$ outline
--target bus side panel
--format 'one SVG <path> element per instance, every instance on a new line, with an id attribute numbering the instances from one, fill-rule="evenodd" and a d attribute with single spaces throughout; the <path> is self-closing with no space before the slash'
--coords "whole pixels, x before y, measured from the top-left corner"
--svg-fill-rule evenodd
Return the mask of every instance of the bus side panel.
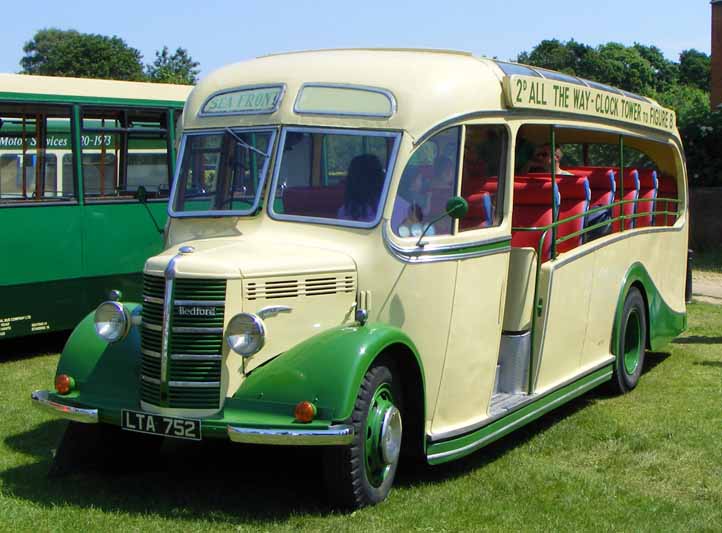
<path id="1" fill-rule="evenodd" d="M 554 268 L 554 263 L 562 265 L 553 270 L 551 298 L 545 302 L 544 320 L 537 320 L 537 340 L 543 342 L 535 392 L 542 392 L 607 360 L 612 354 L 611 340 L 620 292 L 630 267 L 636 263 L 641 264 L 650 276 L 653 288 L 671 311 L 684 314 L 684 270 L 682 266 L 686 260 L 686 233 L 684 229 L 658 231 L 651 230 L 633 231 L 608 238 L 606 243 L 595 241 L 562 256 L 554 262 L 547 263 L 544 268 L 545 275 Z M 547 294 L 545 284 L 541 283 L 542 294 Z M 661 319 L 652 315 L 649 320 Z M 583 301 L 587 294 L 587 304 Z"/>
<path id="2" fill-rule="evenodd" d="M 78 288 L 66 284 L 62 281 L 82 277 L 82 240 L 81 209 L 78 205 L 55 206 L 6 207 L 0 208 L 0 227 L 4 228 L 0 269 L 0 338 L 4 338 L 55 329 L 72 327 L 87 310 L 83 295 L 77 292 Z M 68 316 L 76 317 L 68 324 Z"/>
<path id="3" fill-rule="evenodd" d="M 535 334 L 536 354 L 542 354 L 534 358 L 538 371 L 534 392 L 542 392 L 572 378 L 578 374 L 581 368 L 581 354 L 587 332 L 587 327 L 591 289 L 590 279 L 595 267 L 595 254 L 585 255 L 569 263 L 563 263 L 571 254 L 562 254 L 556 261 L 547 262 L 543 266 L 537 299 L 542 298 L 544 305 L 544 311 L 541 318 L 535 321 Z"/>
<path id="4" fill-rule="evenodd" d="M 84 205 L 84 236 L 86 253 L 83 267 L 84 275 L 90 277 L 141 272 L 147 258 L 160 252 L 163 247 L 163 235 L 159 233 L 144 206 L 137 202 L 124 203 L 88 204 Z M 166 220 L 167 202 L 148 202 L 148 206 L 160 228 L 164 227 Z M 107 287 L 108 290 L 116 287 Z"/>

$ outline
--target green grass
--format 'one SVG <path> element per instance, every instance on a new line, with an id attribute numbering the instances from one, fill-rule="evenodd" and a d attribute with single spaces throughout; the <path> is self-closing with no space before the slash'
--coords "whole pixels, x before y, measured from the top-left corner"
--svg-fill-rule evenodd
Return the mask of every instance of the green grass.
<path id="1" fill-rule="evenodd" d="M 0 529 L 44 531 L 331 531 L 335 532 L 397 531 L 526 530 L 719 531 L 722 527 L 722 306 L 690 304 L 690 330 L 670 347 L 669 353 L 647 354 L 647 369 L 636 391 L 619 398 L 600 391 L 591 392 L 509 437 L 461 461 L 438 467 L 402 465 L 395 488 L 384 504 L 345 515 L 327 509 L 318 475 L 319 455 L 314 451 L 244 447 L 223 442 L 165 447 L 157 467 L 144 471 L 126 470 L 120 467 L 77 473 L 61 480 L 46 478 L 52 452 L 65 424 L 29 407 L 29 391 L 51 385 L 57 355 L 30 354 L 1 361 L 0 388 Z"/>

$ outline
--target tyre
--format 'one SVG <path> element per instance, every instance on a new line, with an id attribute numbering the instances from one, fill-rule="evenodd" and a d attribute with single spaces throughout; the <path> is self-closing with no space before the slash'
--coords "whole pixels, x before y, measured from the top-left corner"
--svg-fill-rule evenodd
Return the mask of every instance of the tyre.
<path id="1" fill-rule="evenodd" d="M 378 503 L 386 498 L 393 483 L 398 464 L 402 438 L 402 403 L 400 383 L 388 365 L 382 363 L 372 366 L 366 373 L 357 396 L 351 422 L 354 429 L 353 441 L 349 446 L 327 448 L 324 455 L 324 476 L 329 497 L 333 504 L 346 508 L 357 508 Z"/>
<path id="2" fill-rule="evenodd" d="M 630 391 L 635 388 L 641 375 L 644 361 L 647 331 L 646 324 L 646 307 L 640 291 L 633 287 L 629 291 L 625 300 L 622 314 L 621 325 L 617 341 L 617 347 L 615 365 L 612 381 L 612 385 L 615 391 L 622 394 Z"/>

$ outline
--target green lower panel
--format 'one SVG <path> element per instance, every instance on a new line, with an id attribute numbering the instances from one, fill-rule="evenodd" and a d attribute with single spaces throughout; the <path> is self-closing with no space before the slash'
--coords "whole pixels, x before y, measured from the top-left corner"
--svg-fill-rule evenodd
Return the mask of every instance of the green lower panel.
<path id="1" fill-rule="evenodd" d="M 122 290 L 124 300 L 139 301 L 142 297 L 142 277 L 140 273 L 22 284 L 10 286 L 0 286 L 0 340 L 52 331 L 73 329 L 83 317 L 100 303 L 108 298 L 108 292 L 112 289 Z"/>
<path id="2" fill-rule="evenodd" d="M 537 400 L 471 433 L 441 442 L 430 444 L 427 448 L 427 458 L 430 464 L 439 464 L 463 457 L 491 443 L 538 418 L 544 414 L 566 403 L 597 386 L 609 380 L 612 376 L 613 366 L 609 365 L 586 376 L 566 386 L 556 390 L 541 397 Z"/>

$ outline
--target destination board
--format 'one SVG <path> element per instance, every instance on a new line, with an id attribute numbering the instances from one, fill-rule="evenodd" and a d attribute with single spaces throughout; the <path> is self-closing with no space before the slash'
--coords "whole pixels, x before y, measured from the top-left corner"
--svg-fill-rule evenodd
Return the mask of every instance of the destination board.
<path id="1" fill-rule="evenodd" d="M 512 75 L 504 78 L 504 92 L 507 105 L 512 108 L 533 109 L 581 114 L 593 117 L 609 119 L 670 132 L 676 132 L 676 117 L 674 111 L 648 102 L 598 89 L 554 80 L 522 75 Z"/>

